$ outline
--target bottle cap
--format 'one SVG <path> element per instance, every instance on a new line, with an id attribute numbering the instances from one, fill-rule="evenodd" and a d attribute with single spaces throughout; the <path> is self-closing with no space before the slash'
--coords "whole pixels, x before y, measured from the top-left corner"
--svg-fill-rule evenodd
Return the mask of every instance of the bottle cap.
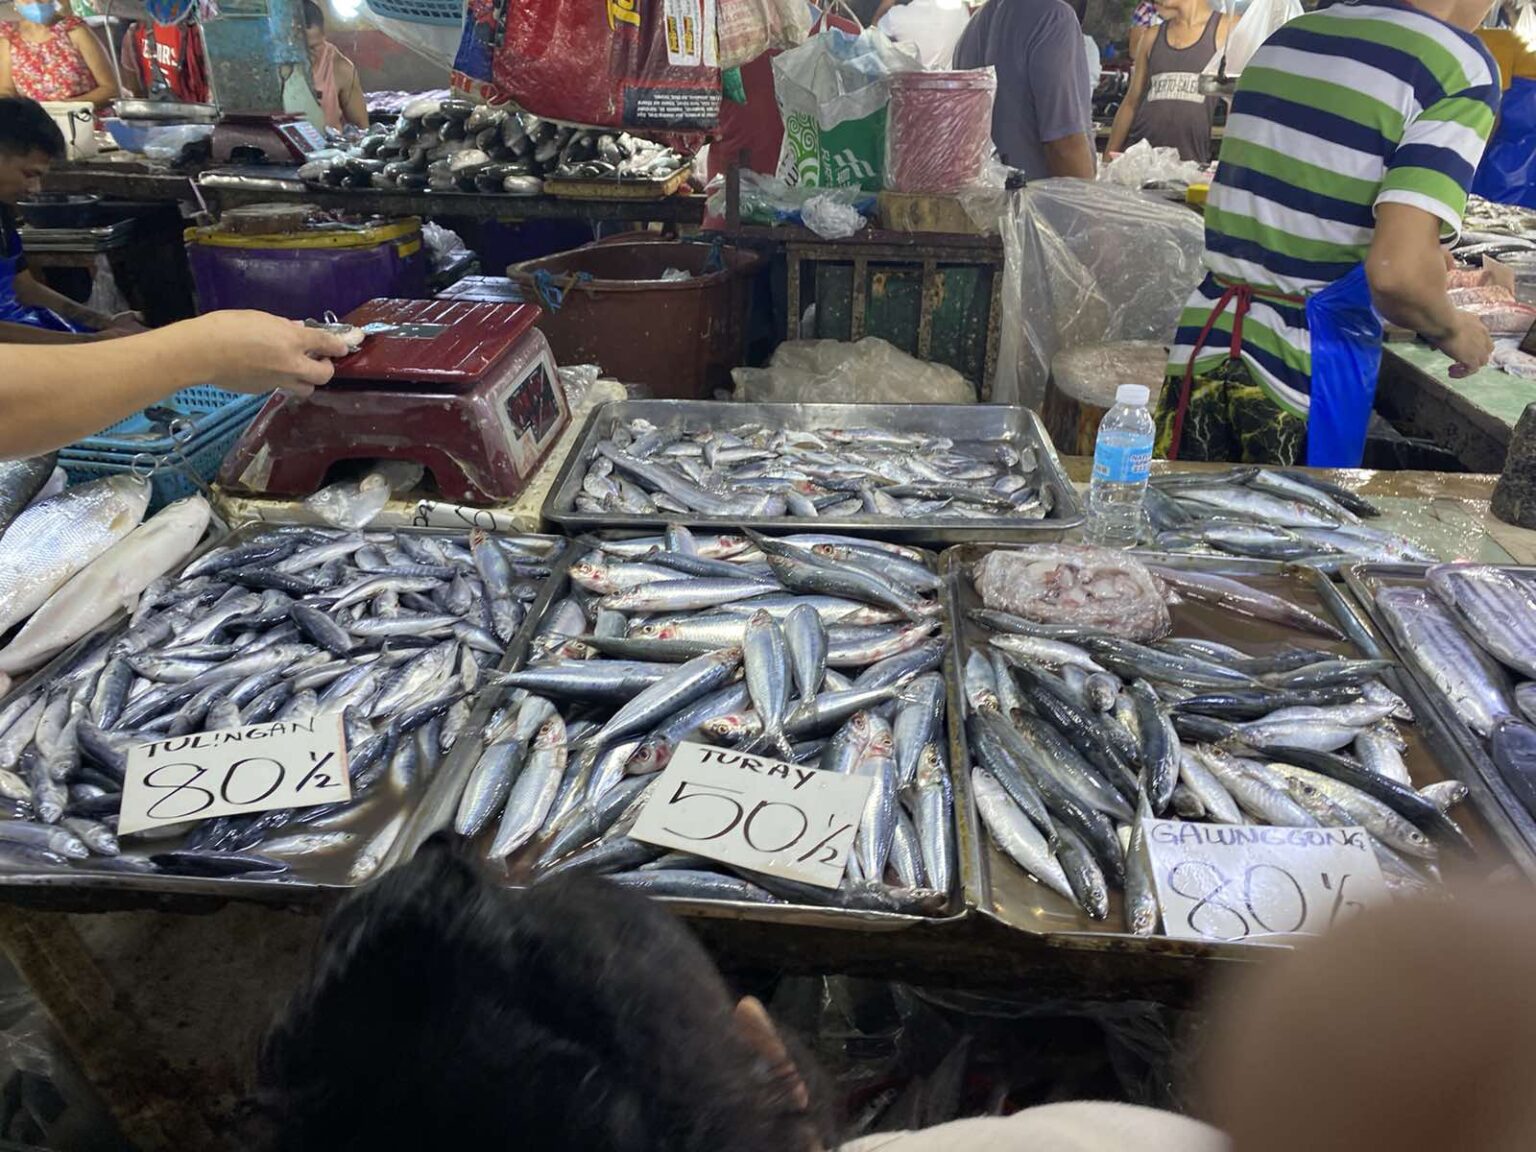
<path id="1" fill-rule="evenodd" d="M 1150 392 L 1148 386 L 1133 384 L 1127 384 L 1118 386 L 1115 398 L 1116 404 L 1144 407 L 1149 402 Z"/>

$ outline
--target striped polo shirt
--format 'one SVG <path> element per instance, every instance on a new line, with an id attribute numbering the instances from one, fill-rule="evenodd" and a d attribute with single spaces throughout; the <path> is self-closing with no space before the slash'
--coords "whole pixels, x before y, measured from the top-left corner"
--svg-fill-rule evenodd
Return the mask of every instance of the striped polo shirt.
<path id="1" fill-rule="evenodd" d="M 1415 206 L 1440 218 L 1443 242 L 1457 236 L 1470 185 L 1494 122 L 1501 91 L 1496 65 L 1477 38 L 1408 5 L 1388 2 L 1343 4 L 1303 15 L 1281 27 L 1254 54 L 1239 80 L 1206 209 L 1206 277 L 1181 312 L 1168 372 L 1182 376 L 1224 284 L 1219 281 L 1248 283 L 1258 292 L 1243 323 L 1243 357 L 1255 379 L 1280 406 L 1300 416 L 1307 412 L 1311 367 L 1310 342 L 1302 299 L 1345 275 L 1366 258 L 1373 235 L 1375 205 L 1390 201 Z M 1229 352 L 1235 304 L 1231 302 L 1194 360 L 1197 373 L 1216 369 Z"/>

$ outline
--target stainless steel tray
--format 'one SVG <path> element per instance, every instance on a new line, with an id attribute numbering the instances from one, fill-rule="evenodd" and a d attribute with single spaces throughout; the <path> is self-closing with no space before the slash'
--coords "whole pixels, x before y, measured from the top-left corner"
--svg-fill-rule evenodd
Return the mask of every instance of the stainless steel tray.
<path id="1" fill-rule="evenodd" d="M 828 532 L 867 536 L 920 545 L 946 545 L 982 540 L 1055 541 L 1084 521 L 1084 508 L 1038 415 L 1030 409 L 997 405 L 897 405 L 755 404 L 702 401 L 654 400 L 613 402 L 594 409 L 554 483 L 542 511 L 543 519 L 573 535 L 589 531 L 645 529 L 676 521 L 691 526 L 719 528 L 743 523 L 768 533 Z M 1051 492 L 1054 510 L 1044 520 L 979 520 L 932 517 L 896 519 L 873 516 L 810 519 L 787 516 L 744 520 L 694 515 L 678 517 L 578 512 L 575 502 L 598 442 L 605 438 L 614 421 L 644 418 L 659 426 L 711 427 L 755 423 L 774 429 L 836 429 L 864 426 L 889 431 L 945 435 L 958 442 L 1007 443 L 1017 448 L 1032 447 L 1036 451 L 1042 488 Z"/>
<path id="2" fill-rule="evenodd" d="M 1143 937 L 1105 927 L 1123 922 L 1120 894 L 1113 892 L 1109 920 L 1099 925 L 1068 901 L 1028 878 L 982 831 L 969 786 L 970 756 L 963 723 L 957 710 L 951 725 L 951 757 L 957 781 L 957 808 L 963 786 L 968 818 L 960 826 L 973 832 L 971 851 L 961 864 L 968 869 L 967 900 L 981 914 L 1057 948 L 1101 952 L 1155 954 L 1198 961 L 1251 960 L 1280 945 L 1249 943 L 1214 944 L 1157 936 Z M 1320 652 L 1380 658 L 1387 647 L 1328 577 L 1312 569 L 1266 561 L 1137 552 L 1141 562 L 1232 576 L 1288 599 L 1335 622 L 1349 639 L 1330 641 L 1267 622 L 1232 616 L 1190 601 L 1173 607 L 1174 635 L 1226 641 L 1259 655 L 1287 643 L 1314 643 Z M 985 633 L 967 618 L 966 611 L 981 605 L 968 577 L 972 564 L 1000 546 L 960 546 L 943 553 L 941 570 L 948 586 L 955 631 L 948 670 L 952 711 L 963 705 L 963 662 Z M 1524 850 L 1497 804 L 1469 778 L 1470 798 L 1456 816 L 1480 851 L 1472 864 L 1480 874 L 1521 859 Z M 1453 776 L 1464 779 L 1463 762 L 1438 725 L 1416 723 L 1403 729 L 1410 745 L 1405 758 L 1418 786 Z M 1434 709 L 1412 678 L 1392 670 L 1383 679 L 1408 702 L 1418 719 Z M 1449 869 L 1455 859 L 1441 861 Z"/>
<path id="3" fill-rule="evenodd" d="M 24 872 L 0 870 L 0 902 L 47 909 L 94 912 L 151 907 L 166 910 L 208 910 L 228 900 L 298 906 L 319 904 L 353 885 L 300 879 L 267 879 L 247 877 L 195 877 L 148 874 L 142 875 L 64 870 Z M 564 584 L 572 553 L 569 540 L 549 535 L 551 572 L 531 604 L 526 618 L 496 670 L 505 671 L 521 664 L 539 620 L 545 615 L 554 589 Z M 379 873 L 410 857 L 431 832 L 422 830 L 423 812 L 437 777 L 420 788 L 413 811 L 391 851 L 386 855 Z M 126 620 L 120 613 L 113 625 L 88 637 L 44 667 L 28 685 L 47 684 L 92 645 L 119 635 Z M 243 541 L 272 527 L 252 523 L 205 544 L 186 562 L 190 563 L 213 546 Z M 465 732 L 477 732 L 490 710 L 480 693 Z M 463 530 L 427 529 L 391 529 L 422 535 L 462 537 Z M 435 776 L 442 776 L 446 762 Z"/>
<path id="4" fill-rule="evenodd" d="M 1428 703 L 1427 722 L 1439 730 L 1446 748 L 1458 764 L 1457 774 L 1468 786 L 1490 824 L 1501 836 L 1526 875 L 1536 880 L 1536 821 L 1504 783 L 1482 740 L 1461 721 L 1451 704 L 1407 652 L 1402 649 L 1379 609 L 1376 597 L 1378 589 L 1389 586 L 1422 587 L 1427 565 L 1358 564 L 1344 569 L 1345 586 L 1366 612 L 1385 644 L 1402 663 L 1406 674 Z M 1536 574 L 1536 567 L 1498 565 L 1501 569 Z"/>
<path id="5" fill-rule="evenodd" d="M 817 905 L 777 904 L 662 898 L 679 915 L 710 919 L 723 919 L 824 928 L 888 932 L 924 925 L 954 924 L 970 910 L 964 858 L 974 837 L 966 825 L 968 811 L 963 809 L 959 793 L 960 782 L 952 764 L 949 769 L 956 788 L 955 809 L 958 874 L 956 887 L 945 910 L 937 916 L 835 908 Z M 412 850 L 434 833 L 451 825 L 461 794 L 482 748 L 477 742 L 461 740 L 432 782 L 430 793 L 418 804 Z M 586 550 L 573 547 L 564 566 L 549 582 L 548 596 L 541 597 L 540 621 L 530 621 L 529 641 L 546 612 L 570 591 L 569 566 Z M 485 720 L 510 689 L 491 689 L 483 694 L 470 729 Z M 522 644 L 514 667 L 525 664 L 530 643 Z M 941 626 L 952 636 L 952 625 L 946 619 Z M 937 557 L 929 553 L 929 565 L 936 568 Z M 488 843 L 489 834 L 484 834 L 478 843 Z M 941 667 L 948 681 L 947 661 Z M 954 715 L 947 709 L 947 723 Z"/>

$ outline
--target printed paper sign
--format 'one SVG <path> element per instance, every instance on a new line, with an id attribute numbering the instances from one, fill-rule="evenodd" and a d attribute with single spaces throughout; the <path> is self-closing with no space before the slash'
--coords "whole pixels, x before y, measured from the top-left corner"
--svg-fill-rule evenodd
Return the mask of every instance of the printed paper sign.
<path id="1" fill-rule="evenodd" d="M 873 780 L 868 777 L 842 775 L 711 746 L 683 742 L 655 786 L 630 835 L 636 839 L 775 876 L 828 888 L 839 886 Z"/>
<path id="2" fill-rule="evenodd" d="M 1146 841 L 1166 935 L 1211 941 L 1232 941 L 1321 932 L 1363 908 L 1387 903 L 1390 898 L 1364 828 L 1293 828 L 1239 825 L 1212 825 L 1160 820 L 1148 823 Z"/>
<path id="3" fill-rule="evenodd" d="M 336 803 L 352 797 L 341 713 L 330 713 L 303 720 L 282 720 L 244 727 L 170 737 L 129 749 L 118 831 L 125 834 L 171 824 L 244 813 Z"/>

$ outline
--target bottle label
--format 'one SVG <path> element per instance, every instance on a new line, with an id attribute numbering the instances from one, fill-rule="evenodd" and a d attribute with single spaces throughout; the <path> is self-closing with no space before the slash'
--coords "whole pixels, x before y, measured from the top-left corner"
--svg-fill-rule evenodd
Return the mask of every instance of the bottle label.
<path id="1" fill-rule="evenodd" d="M 1096 446 L 1092 474 L 1093 480 L 1114 483 L 1142 483 L 1148 479 L 1153 448 L 1151 442 L 1127 445 L 1100 444 Z"/>

